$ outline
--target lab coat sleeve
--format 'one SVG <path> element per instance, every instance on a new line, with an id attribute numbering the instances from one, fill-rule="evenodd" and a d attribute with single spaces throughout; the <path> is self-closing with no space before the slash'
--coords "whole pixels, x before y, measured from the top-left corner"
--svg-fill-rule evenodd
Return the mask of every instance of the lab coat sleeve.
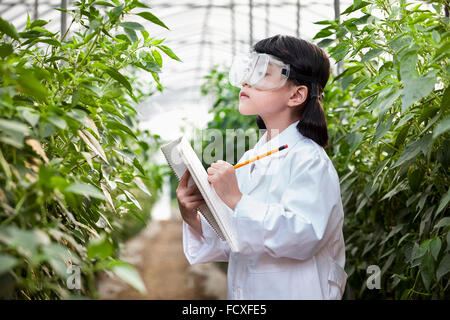
<path id="1" fill-rule="evenodd" d="M 187 223 L 183 221 L 183 249 L 186 257 L 190 264 L 203 263 L 217 261 L 217 262 L 224 261 L 228 261 L 230 252 L 230 248 L 226 241 L 220 239 L 215 232 L 202 215 L 200 215 L 202 227 L 202 236 L 200 235 L 191 227 Z"/>
<path id="2" fill-rule="evenodd" d="M 279 203 L 266 203 L 250 195 L 244 194 L 236 206 L 232 214 L 233 225 L 236 231 L 240 253 L 247 255 L 265 252 L 274 257 L 286 257 L 301 260 L 309 259 L 316 254 L 328 240 L 333 231 L 340 226 L 339 214 L 340 196 L 339 182 L 337 176 L 333 174 L 334 167 L 325 159 L 318 156 L 313 156 L 304 161 L 293 162 L 292 166 L 294 171 Z"/>

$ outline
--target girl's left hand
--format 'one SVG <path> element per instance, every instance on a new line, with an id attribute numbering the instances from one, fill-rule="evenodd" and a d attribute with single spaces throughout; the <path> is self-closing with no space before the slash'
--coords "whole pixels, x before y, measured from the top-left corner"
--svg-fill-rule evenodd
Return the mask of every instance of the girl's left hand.
<path id="1" fill-rule="evenodd" d="M 234 166 L 222 160 L 218 160 L 210 166 L 207 170 L 209 183 L 213 186 L 216 192 L 221 199 L 233 210 L 241 198 L 242 194 L 239 189 L 235 173 L 235 169 Z"/>

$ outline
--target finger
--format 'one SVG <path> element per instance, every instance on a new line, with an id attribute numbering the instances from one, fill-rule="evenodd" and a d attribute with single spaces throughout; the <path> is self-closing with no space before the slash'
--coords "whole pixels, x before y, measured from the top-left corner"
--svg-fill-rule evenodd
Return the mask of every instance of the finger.
<path id="1" fill-rule="evenodd" d="M 179 184 L 183 187 L 187 187 L 188 179 L 189 181 L 190 174 L 189 170 L 186 170 L 181 179 L 180 180 Z"/>
<path id="2" fill-rule="evenodd" d="M 219 167 L 219 166 L 218 162 L 213 162 L 210 167 L 216 168 Z"/>
<path id="3" fill-rule="evenodd" d="M 197 201 L 192 204 L 196 211 L 197 209 L 198 211 L 198 209 L 201 205 L 205 204 L 205 201 L 203 200 L 199 201 Z"/>
<path id="4" fill-rule="evenodd" d="M 217 172 L 217 169 L 212 167 L 212 166 L 208 168 L 207 171 L 208 174 L 211 175 Z"/>
<path id="5" fill-rule="evenodd" d="M 199 195 L 195 195 L 187 197 L 185 201 L 188 203 L 190 202 L 194 202 L 198 201 L 203 200 L 203 196 L 201 194 Z"/>
<path id="6" fill-rule="evenodd" d="M 186 188 L 186 195 L 191 195 L 200 194 L 200 192 L 197 186 L 197 185 L 194 184 Z"/>

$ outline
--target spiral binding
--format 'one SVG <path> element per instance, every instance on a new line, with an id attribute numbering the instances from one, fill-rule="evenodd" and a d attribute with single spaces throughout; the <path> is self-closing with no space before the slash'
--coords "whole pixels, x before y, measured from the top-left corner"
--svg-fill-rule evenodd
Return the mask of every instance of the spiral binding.
<path id="1" fill-rule="evenodd" d="M 209 209 L 206 205 L 202 205 L 198 208 L 203 208 L 201 209 L 197 209 L 202 215 L 208 223 L 218 236 L 220 238 L 225 241 L 225 237 L 224 236 L 217 225 L 214 220 L 211 220 L 212 214 L 208 215 L 202 212 L 202 210 L 209 210 Z M 161 150 L 169 166 L 179 181 L 183 178 L 178 176 L 178 175 L 172 166 L 170 157 L 166 154 L 167 150 L 166 147 L 172 143 L 174 142 L 171 142 L 161 147 Z M 180 143 L 178 141 L 176 144 Z"/>
<path id="2" fill-rule="evenodd" d="M 202 209 L 198 209 L 198 210 L 206 220 L 208 223 L 218 236 L 220 238 L 225 241 L 225 237 L 224 236 L 218 227 L 218 225 L 206 215 L 202 212 Z M 203 209 L 209 209 L 205 206 L 207 205 L 203 205 L 200 207 L 206 207 L 206 208 Z"/>

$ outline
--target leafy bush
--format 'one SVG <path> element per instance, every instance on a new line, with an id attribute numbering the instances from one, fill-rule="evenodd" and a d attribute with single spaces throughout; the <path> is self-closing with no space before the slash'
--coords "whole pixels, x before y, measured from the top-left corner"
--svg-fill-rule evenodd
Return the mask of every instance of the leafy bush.
<path id="1" fill-rule="evenodd" d="M 325 90 L 324 104 L 330 136 L 330 146 L 326 150 L 339 174 L 345 215 L 344 234 L 346 245 L 346 270 L 349 276 L 345 298 L 380 298 L 387 299 L 448 298 L 450 262 L 450 219 L 448 215 L 448 203 L 450 199 L 448 169 L 450 161 L 449 118 L 449 19 L 441 14 L 443 2 L 433 2 L 432 11 L 421 8 L 423 4 L 410 4 L 401 1 L 357 1 L 342 13 L 342 18 L 352 12 L 363 16 L 342 21 L 321 21 L 317 23 L 325 26 L 315 37 L 335 61 L 343 61 L 343 73 L 332 76 Z M 203 89 L 204 94 L 212 93 L 216 101 L 213 108 L 214 120 L 208 124 L 208 128 L 240 128 L 257 130 L 255 117 L 242 117 L 237 110 L 239 91 L 226 83 L 227 74 L 216 67 L 206 79 Z M 376 264 L 380 269 L 380 289 L 368 290 L 366 282 L 371 274 L 367 273 L 367 267 Z"/>
<path id="2" fill-rule="evenodd" d="M 348 271 L 350 278 L 349 296 L 387 298 L 444 298 L 449 285 L 450 258 L 448 245 L 450 240 L 450 220 L 446 211 L 450 197 L 448 171 L 450 142 L 448 133 L 449 125 L 449 37 L 448 18 L 441 14 L 444 1 L 435 1 L 431 10 L 422 8 L 423 4 L 388 1 L 355 1 L 342 15 L 356 12 L 362 16 L 342 21 L 322 21 L 317 23 L 327 25 L 314 37 L 321 40 L 317 45 L 325 47 L 335 60 L 344 62 L 344 70 L 326 91 L 326 103 L 331 139 L 329 152 L 341 178 L 341 188 L 346 217 L 345 227 Z M 378 265 L 381 270 L 381 290 L 366 291 L 366 270 L 369 265 Z M 338 41 L 326 37 L 336 35 Z"/>
<path id="3" fill-rule="evenodd" d="M 121 241 L 131 234 L 129 228 L 136 229 L 136 220 L 146 220 L 162 184 L 162 168 L 149 162 L 160 147 L 160 137 L 137 129 L 137 114 L 134 105 L 157 90 L 162 90 L 158 75 L 162 66 L 162 53 L 179 60 L 171 50 L 162 44 L 163 40 L 152 38 L 142 25 L 134 20 L 143 19 L 167 28 L 160 20 L 147 10 L 148 6 L 135 0 L 120 2 L 116 0 L 104 1 L 82 0 L 67 12 L 73 19 L 65 35 L 49 32 L 45 27 L 48 21 L 28 19 L 25 29 L 19 33 L 12 24 L 0 18 L 0 292 L 2 298 L 32 299 L 67 298 L 78 296 L 96 297 L 95 276 L 99 270 L 110 270 L 141 291 L 145 289 L 136 271 L 128 264 L 117 259 Z M 154 79 L 139 85 L 139 69 Z"/>

